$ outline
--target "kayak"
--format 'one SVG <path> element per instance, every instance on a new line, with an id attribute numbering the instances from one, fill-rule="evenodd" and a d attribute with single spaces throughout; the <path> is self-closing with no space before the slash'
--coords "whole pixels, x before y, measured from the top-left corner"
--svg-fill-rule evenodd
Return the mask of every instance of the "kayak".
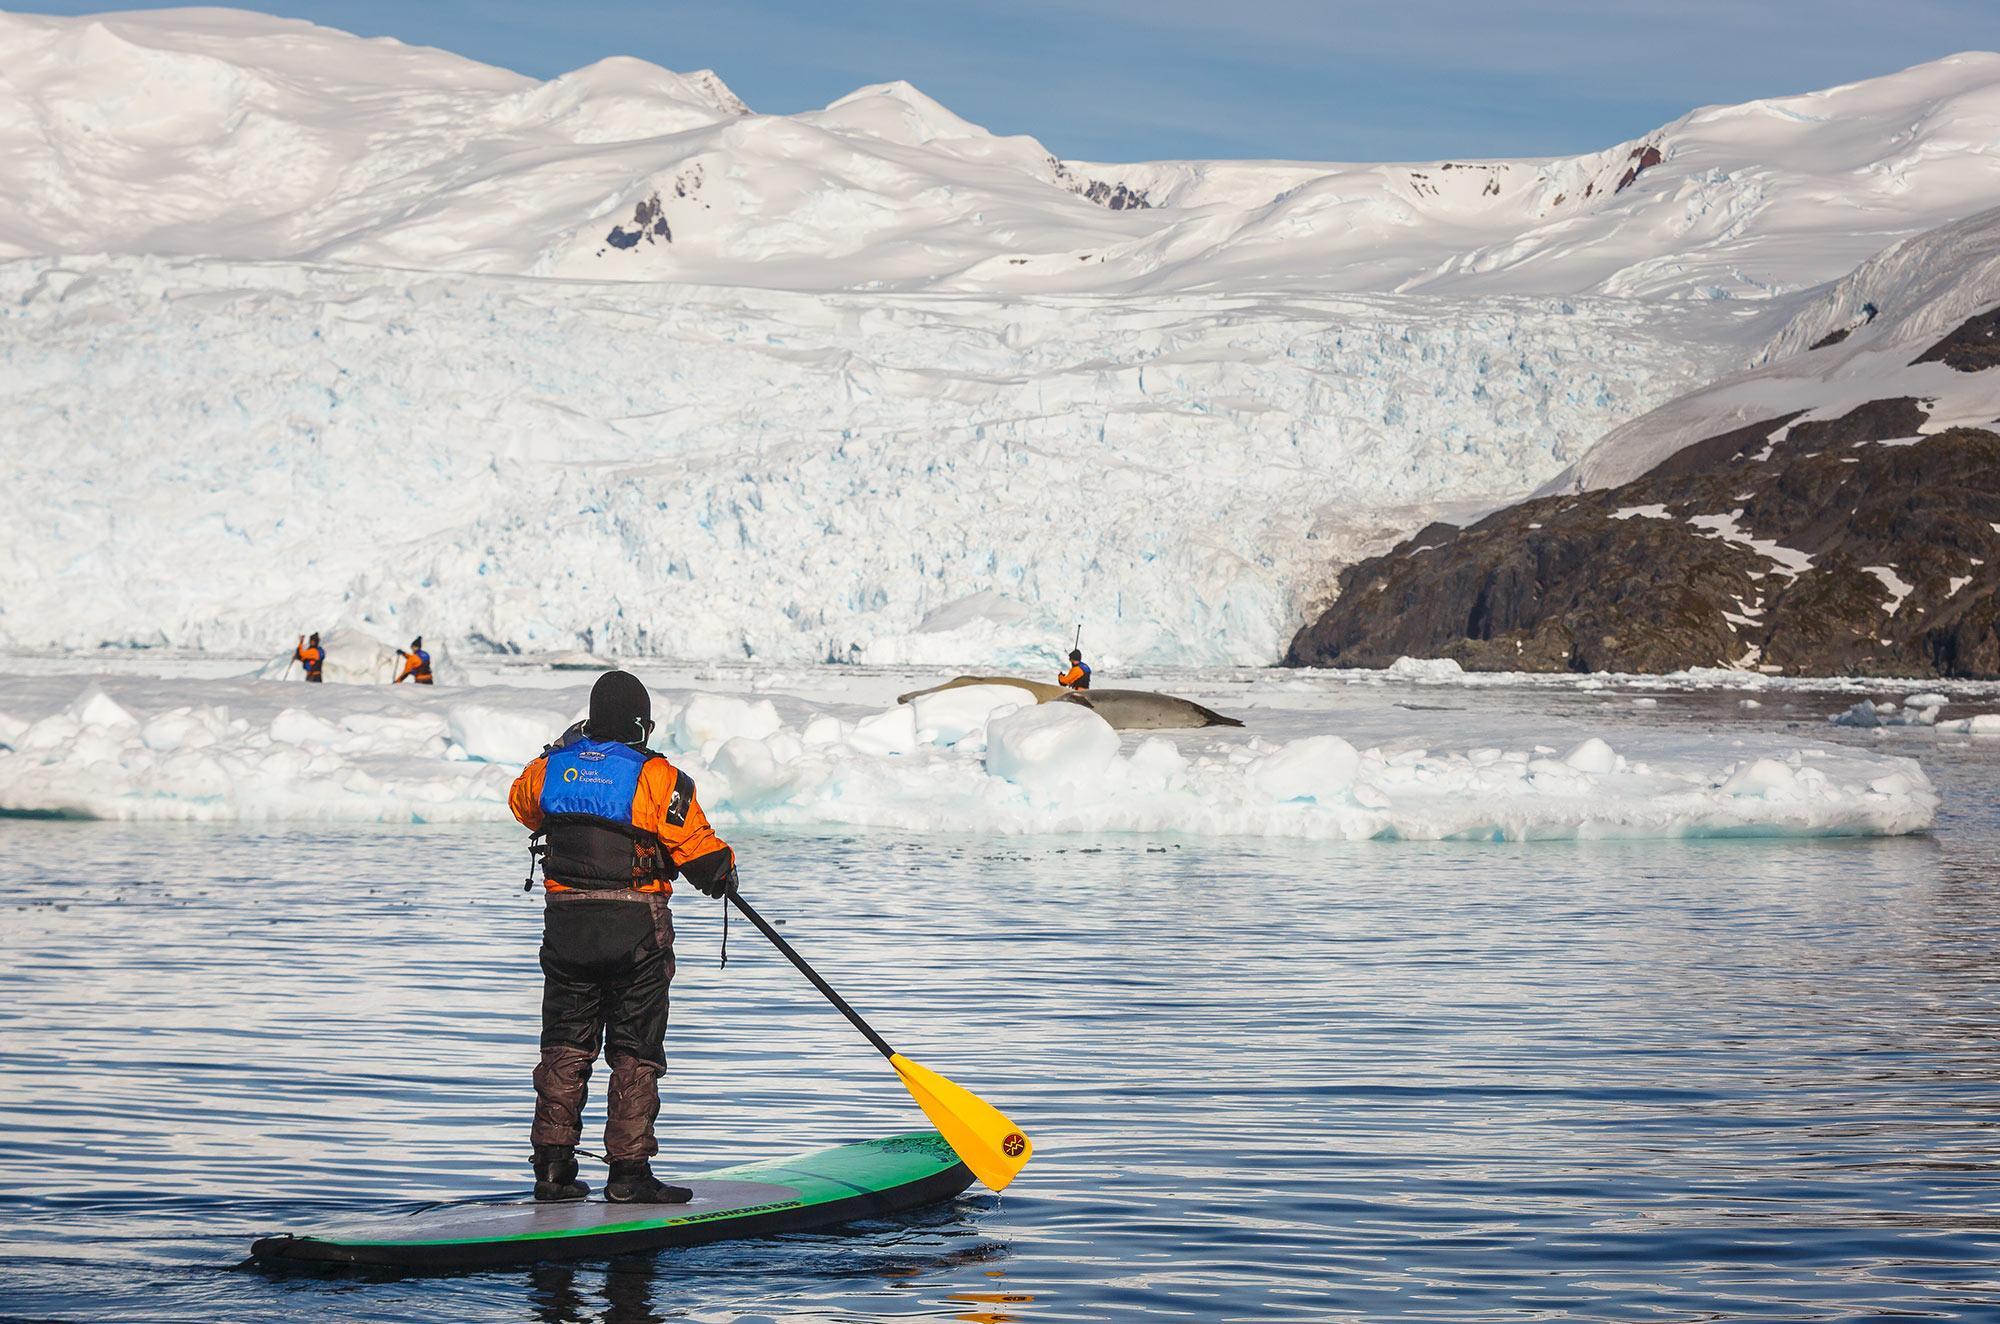
<path id="1" fill-rule="evenodd" d="M 974 1176 L 937 1132 L 916 1132 L 671 1179 L 695 1192 L 689 1203 L 674 1205 L 613 1204 L 599 1199 L 544 1203 L 527 1200 L 465 1202 L 257 1240 L 251 1248 L 252 1260 L 269 1265 L 337 1264 L 432 1269 L 470 1268 L 564 1259 L 603 1257 L 730 1239 L 763 1237 L 896 1213 L 951 1199 L 969 1187 Z"/>

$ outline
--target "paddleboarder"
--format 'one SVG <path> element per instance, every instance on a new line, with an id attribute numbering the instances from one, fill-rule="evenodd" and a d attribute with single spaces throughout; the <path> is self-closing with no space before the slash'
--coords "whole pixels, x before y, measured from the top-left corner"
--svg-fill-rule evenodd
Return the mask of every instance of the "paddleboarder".
<path id="1" fill-rule="evenodd" d="M 295 649 L 294 660 L 304 664 L 304 679 L 308 682 L 323 683 L 324 651 L 321 646 L 319 632 L 313 632 L 310 637 L 300 636 Z"/>
<path id="2" fill-rule="evenodd" d="M 590 1074 L 601 1044 L 610 1072 L 603 1143 L 610 1170 L 604 1197 L 612 1202 L 681 1203 L 691 1198 L 688 1188 L 662 1184 L 652 1175 L 649 1159 L 659 1151 L 654 1131 L 673 958 L 669 900 L 673 878 L 684 878 L 710 898 L 731 895 L 737 886 L 733 851 L 711 831 L 690 777 L 645 745 L 654 729 L 646 687 L 628 672 L 610 671 L 595 682 L 586 720 L 572 727 L 520 773 L 509 796 L 514 816 L 534 834 L 530 848 L 542 856 L 546 919 L 539 959 L 545 975 L 540 1062 L 533 1075 L 537 1098 L 532 1138 L 537 1201 L 582 1200 L 588 1193 L 575 1157 Z"/>
<path id="3" fill-rule="evenodd" d="M 1058 677 L 1058 684 L 1074 691 L 1086 691 L 1090 688 L 1091 676 L 1091 669 L 1084 661 L 1080 649 L 1073 648 L 1069 654 L 1070 667 Z"/>
<path id="4" fill-rule="evenodd" d="M 407 678 L 420 685 L 433 685 L 434 679 L 430 653 L 424 649 L 422 637 L 418 636 L 412 640 L 409 650 L 396 650 L 402 661 L 402 669 L 394 679 L 394 683 L 400 683 Z"/>

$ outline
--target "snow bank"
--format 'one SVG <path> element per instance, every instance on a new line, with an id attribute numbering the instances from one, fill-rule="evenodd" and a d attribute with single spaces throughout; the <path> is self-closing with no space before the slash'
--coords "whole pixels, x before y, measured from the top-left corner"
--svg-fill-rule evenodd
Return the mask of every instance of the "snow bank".
<path id="1" fill-rule="evenodd" d="M 918 732 L 933 743 L 951 745 L 966 741 L 976 747 L 985 743 L 985 730 L 992 719 L 1017 709 L 1035 707 L 1037 702 L 1033 694 L 1018 687 L 1002 685 L 971 685 L 917 695 L 906 705 L 912 710 Z"/>
<path id="2" fill-rule="evenodd" d="M 539 755 L 548 743 L 587 713 L 587 707 L 569 715 L 550 709 L 471 703 L 454 703 L 446 710 L 447 736 L 465 758 L 489 763 L 522 765 Z"/>
<path id="3" fill-rule="evenodd" d="M 779 731 L 781 723 L 774 705 L 769 699 L 748 700 L 729 695 L 697 694 L 676 708 L 670 727 L 673 748 L 696 751 L 737 738 L 760 739 Z M 666 726 L 659 706 L 656 702 L 654 714 L 656 725 Z"/>
<path id="4" fill-rule="evenodd" d="M 1302 800 L 1335 802 L 1355 784 L 1363 757 L 1345 740 L 1337 736 L 1319 736 L 1295 740 L 1257 761 L 1250 778 L 1256 787 L 1280 803 Z"/>
<path id="5" fill-rule="evenodd" d="M 1913 760 L 1765 735 L 1719 743 L 1710 732 L 1589 732 L 1572 722 L 1469 713 L 1407 711 L 1376 702 L 1336 712 L 1255 710 L 1259 731 L 1223 728 L 1122 738 L 1092 711 L 1072 704 L 1025 705 L 986 686 L 944 704 L 858 708 L 795 695 L 772 699 L 654 688 L 670 755 L 696 778 L 707 810 L 721 824 L 845 825 L 1004 833 L 1134 831 L 1331 838 L 1523 839 L 1907 833 L 1930 826 L 1939 800 Z M 506 821 L 505 794 L 519 767 L 584 708 L 588 686 L 543 691 L 484 685 L 444 692 L 217 681 L 55 678 L 0 680 L 0 810 L 118 819 Z"/>
<path id="6" fill-rule="evenodd" d="M 1095 798 L 1119 751 L 1120 737 L 1100 715 L 1080 705 L 1058 702 L 1027 707 L 991 721 L 988 730 L 985 771 L 1029 791 L 1031 798 L 1051 802 Z"/>

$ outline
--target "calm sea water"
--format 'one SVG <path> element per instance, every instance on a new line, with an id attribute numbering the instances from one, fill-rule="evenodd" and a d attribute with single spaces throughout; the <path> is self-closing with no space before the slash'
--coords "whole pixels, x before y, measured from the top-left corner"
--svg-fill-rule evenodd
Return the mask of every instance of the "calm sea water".
<path id="1" fill-rule="evenodd" d="M 841 1231 L 578 1265 L 441 1277 L 297 1278 L 238 1268 L 252 1237 L 365 1210 L 523 1189 L 537 1001 L 538 898 L 522 895 L 520 834 L 497 829 L 206 828 L 0 821 L 0 1316 L 10 1320 L 726 1321 L 775 1320 L 1783 1320 L 2000 1318 L 2000 751 L 1991 743 L 1916 748 L 1949 798 L 1938 833 L 1902 840 L 1518 845 L 736 834 L 749 894 L 897 1047 L 1003 1106 L 1036 1137 L 1038 1156 L 1009 1192 Z M 684 893 L 660 1169 L 689 1171 L 921 1126 L 922 1117 L 875 1053 L 740 921 L 718 971 L 719 906 Z"/>

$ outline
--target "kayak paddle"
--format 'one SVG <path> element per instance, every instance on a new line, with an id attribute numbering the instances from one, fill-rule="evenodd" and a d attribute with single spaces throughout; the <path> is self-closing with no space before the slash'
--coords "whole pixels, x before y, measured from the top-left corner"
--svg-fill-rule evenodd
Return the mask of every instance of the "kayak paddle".
<path id="1" fill-rule="evenodd" d="M 790 945 L 738 892 L 730 891 L 729 899 L 816 988 L 887 1058 L 916 1102 L 978 1180 L 995 1192 L 1002 1191 L 1032 1156 L 1032 1144 L 1012 1121 L 983 1100 L 944 1077 L 898 1054 Z"/>

